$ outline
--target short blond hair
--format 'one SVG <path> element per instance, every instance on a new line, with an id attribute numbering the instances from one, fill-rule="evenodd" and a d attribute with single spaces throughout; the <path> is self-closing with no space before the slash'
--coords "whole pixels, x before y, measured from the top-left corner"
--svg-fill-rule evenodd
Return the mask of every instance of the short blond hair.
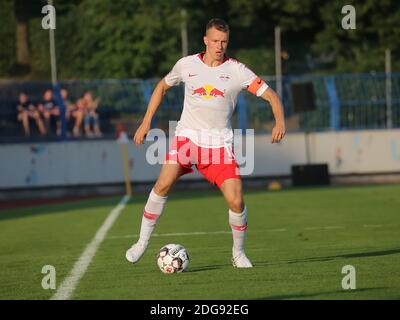
<path id="1" fill-rule="evenodd" d="M 229 33 L 229 26 L 224 20 L 217 18 L 213 18 L 207 23 L 206 28 L 206 34 L 208 30 L 214 27 L 216 29 L 223 32 L 228 33 Z"/>

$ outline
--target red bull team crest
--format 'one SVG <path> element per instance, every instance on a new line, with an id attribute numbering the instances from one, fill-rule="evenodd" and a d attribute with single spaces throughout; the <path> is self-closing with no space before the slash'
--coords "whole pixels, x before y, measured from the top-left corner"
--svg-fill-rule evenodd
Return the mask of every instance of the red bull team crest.
<path id="1" fill-rule="evenodd" d="M 224 91 L 220 90 L 212 85 L 208 85 L 208 84 L 201 87 L 194 89 L 193 90 L 192 95 L 196 95 L 201 97 L 206 100 L 219 97 L 224 97 Z"/>

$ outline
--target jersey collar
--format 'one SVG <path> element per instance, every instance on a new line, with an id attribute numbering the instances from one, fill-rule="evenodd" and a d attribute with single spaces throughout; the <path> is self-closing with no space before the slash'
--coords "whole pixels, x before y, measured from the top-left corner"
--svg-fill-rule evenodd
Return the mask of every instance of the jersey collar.
<path id="1" fill-rule="evenodd" d="M 205 64 L 206 64 L 203 58 L 203 57 L 205 53 L 205 51 L 201 51 L 203 52 L 198 53 L 198 55 L 197 55 L 200 60 Z M 230 59 L 225 53 L 224 58 L 221 64 L 219 65 L 218 66 L 222 65 L 224 63 L 228 60 Z"/>

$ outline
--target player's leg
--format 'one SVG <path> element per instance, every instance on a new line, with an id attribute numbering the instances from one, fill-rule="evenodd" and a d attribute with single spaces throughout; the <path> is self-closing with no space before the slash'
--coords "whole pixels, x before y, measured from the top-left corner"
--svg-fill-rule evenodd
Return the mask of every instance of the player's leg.
<path id="1" fill-rule="evenodd" d="M 231 148 L 224 148 L 203 150 L 203 147 L 199 152 L 202 156 L 199 163 L 196 166 L 200 173 L 204 175 L 206 179 L 219 188 L 223 194 L 229 208 L 229 222 L 232 228 L 233 242 L 233 246 L 232 250 L 234 266 L 242 268 L 252 267 L 251 263 L 244 253 L 244 245 L 247 227 L 247 210 L 243 200 L 242 189 L 242 184 L 238 166 Z M 207 163 L 203 162 L 207 159 Z"/>
<path id="2" fill-rule="evenodd" d="M 244 268 L 252 267 L 252 264 L 245 254 L 244 247 L 247 228 L 247 209 L 243 200 L 242 187 L 242 183 L 240 178 L 231 178 L 224 180 L 220 187 L 229 208 L 229 223 L 232 229 L 233 243 L 232 253 L 233 257 L 232 262 L 235 267 Z"/>
<path id="3" fill-rule="evenodd" d="M 147 246 L 148 242 L 158 220 L 162 213 L 167 200 L 168 192 L 179 177 L 187 172 L 182 166 L 177 163 L 172 161 L 167 161 L 162 167 L 159 177 L 150 193 L 149 197 L 144 209 L 140 233 L 139 242 Z"/>
<path id="4" fill-rule="evenodd" d="M 167 200 L 167 196 L 170 189 L 180 176 L 188 172 L 188 170 L 176 162 L 169 160 L 164 163 L 159 176 L 152 190 L 151 191 L 144 209 L 141 225 L 139 239 L 126 253 L 126 257 L 129 262 L 135 263 L 141 258 L 147 247 L 152 233 L 162 213 Z"/>

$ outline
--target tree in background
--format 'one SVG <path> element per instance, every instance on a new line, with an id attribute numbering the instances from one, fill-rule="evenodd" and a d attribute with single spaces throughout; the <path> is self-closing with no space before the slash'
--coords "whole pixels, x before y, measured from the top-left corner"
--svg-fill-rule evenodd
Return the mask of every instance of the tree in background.
<path id="1" fill-rule="evenodd" d="M 60 79 L 146 78 L 163 76 L 181 55 L 180 25 L 182 8 L 186 8 L 189 43 L 189 55 L 205 49 L 202 40 L 206 23 L 213 17 L 225 19 L 231 26 L 231 42 L 229 48 L 229 55 L 245 63 L 260 74 L 272 75 L 275 69 L 274 44 L 274 27 L 279 25 L 282 33 L 283 69 L 284 74 L 303 73 L 352 72 L 384 71 L 384 48 L 392 49 L 393 70 L 399 70 L 400 28 L 396 26 L 400 20 L 400 7 L 396 0 L 353 0 L 357 15 L 357 30 L 343 30 L 341 26 L 343 1 L 301 0 L 261 0 L 257 1 L 241 0 L 152 0 L 73 0 L 69 1 L 53 0 L 57 10 L 56 44 L 58 72 Z M 48 79 L 50 74 L 48 31 L 41 28 L 41 6 L 47 1 L 0 0 L 0 16 L 2 23 L 0 34 L 3 44 L 0 53 L 0 77 L 21 77 L 17 67 L 26 65 L 24 77 L 34 79 Z"/>
<path id="2" fill-rule="evenodd" d="M 400 63 L 396 57 L 399 57 L 400 39 L 400 6 L 398 1 L 384 0 L 380 1 L 368 0 L 356 0 L 351 3 L 355 7 L 356 13 L 356 30 L 344 30 L 341 26 L 341 21 L 344 15 L 341 12 L 341 8 L 348 3 L 345 1 L 337 1 L 326 3 L 320 7 L 320 14 L 322 18 L 321 30 L 317 33 L 315 42 L 312 47 L 313 53 L 321 57 L 320 61 L 330 63 L 332 72 L 366 72 L 373 71 L 380 72 L 384 71 L 385 57 L 384 51 L 387 48 L 392 50 L 392 66 L 393 70 L 400 70 Z"/>
<path id="3" fill-rule="evenodd" d="M 73 78 L 78 76 L 82 78 L 137 78 L 157 76 L 167 71 L 180 54 L 180 40 L 179 35 L 180 13 L 173 5 L 173 1 L 140 1 L 124 0 L 118 1 L 106 0 L 81 1 L 67 16 L 59 22 L 57 32 L 57 42 L 58 60 L 60 64 L 60 73 L 63 78 Z"/>
<path id="4" fill-rule="evenodd" d="M 2 43 L 0 47 L 0 78 L 10 75 L 14 66 L 16 62 L 15 41 L 12 40 L 15 39 L 15 27 L 16 23 L 14 14 L 10 14 L 10 12 L 13 12 L 14 5 L 13 4 L 13 0 L 0 0 L 0 22 L 1 20 L 0 37 Z M 4 44 L 7 43 L 7 45 Z"/>

